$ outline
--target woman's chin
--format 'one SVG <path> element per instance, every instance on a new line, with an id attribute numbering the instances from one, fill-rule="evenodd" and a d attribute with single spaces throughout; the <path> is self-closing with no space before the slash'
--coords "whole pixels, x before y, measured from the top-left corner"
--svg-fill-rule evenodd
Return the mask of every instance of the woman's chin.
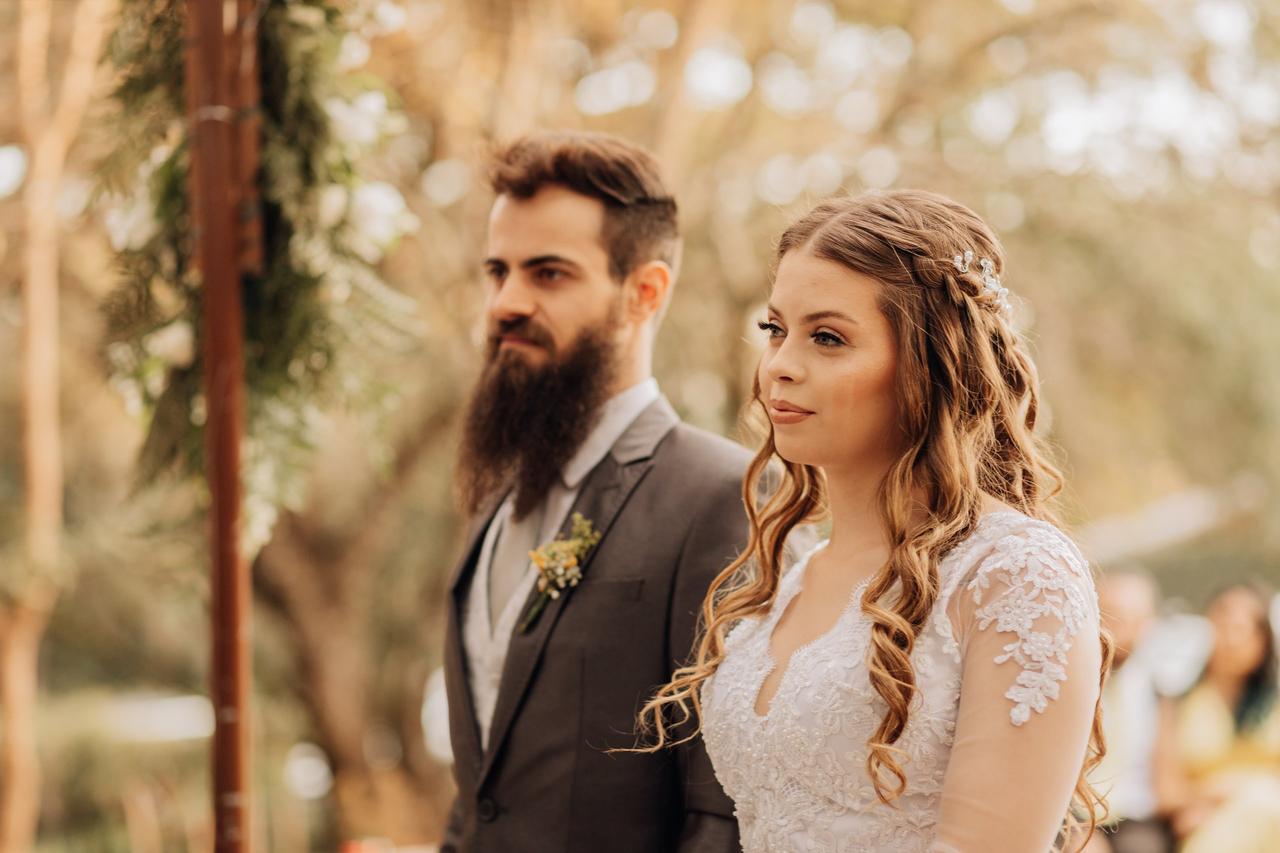
<path id="1" fill-rule="evenodd" d="M 776 454 L 785 461 L 792 464 L 818 466 L 817 456 L 812 448 L 807 446 L 807 442 L 788 440 L 775 432 L 774 443 Z"/>

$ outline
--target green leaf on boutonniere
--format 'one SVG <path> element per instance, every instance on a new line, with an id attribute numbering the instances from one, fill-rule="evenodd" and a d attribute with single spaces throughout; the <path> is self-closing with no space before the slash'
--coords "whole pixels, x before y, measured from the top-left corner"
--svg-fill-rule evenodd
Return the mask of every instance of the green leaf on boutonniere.
<path id="1" fill-rule="evenodd" d="M 537 582 L 538 596 L 529 604 L 518 626 L 518 633 L 527 633 L 537 621 L 549 601 L 557 599 L 567 590 L 577 585 L 581 579 L 581 567 L 587 555 L 599 541 L 602 534 L 593 528 L 592 522 L 577 512 L 573 512 L 569 538 L 556 540 L 545 544 L 530 552 L 529 556 L 539 575 Z"/>

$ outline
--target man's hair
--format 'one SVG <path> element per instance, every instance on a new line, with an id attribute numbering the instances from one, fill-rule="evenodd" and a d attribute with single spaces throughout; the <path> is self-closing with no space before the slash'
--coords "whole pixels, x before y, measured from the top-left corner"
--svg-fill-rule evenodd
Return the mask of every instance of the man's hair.
<path id="1" fill-rule="evenodd" d="M 620 282 L 640 265 L 656 259 L 677 270 L 680 248 L 676 202 L 663 184 L 656 160 L 647 152 L 617 137 L 600 133 L 545 131 L 526 135 L 495 150 L 488 180 L 494 193 L 528 200 L 546 185 L 557 185 L 604 203 L 604 222 L 601 239 L 608 255 L 610 276 Z"/>

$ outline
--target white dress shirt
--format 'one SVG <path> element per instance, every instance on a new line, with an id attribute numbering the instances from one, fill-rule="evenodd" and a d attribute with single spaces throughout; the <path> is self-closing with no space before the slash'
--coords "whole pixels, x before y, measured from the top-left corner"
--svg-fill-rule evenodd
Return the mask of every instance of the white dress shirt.
<path id="1" fill-rule="evenodd" d="M 534 548 L 551 541 L 558 533 L 577 497 L 583 480 L 600 462 L 641 413 L 660 396 L 657 380 L 650 378 L 616 395 L 603 405 L 599 421 L 561 473 L 561 480 L 551 487 L 540 506 L 523 519 L 513 522 L 514 494 L 509 494 L 497 510 L 485 533 L 463 615 L 463 641 L 468 663 L 467 673 L 483 749 L 487 749 L 489 732 L 509 642 L 526 600 L 536 581 L 537 573 L 527 560 L 522 579 L 506 602 L 492 609 L 500 614 L 495 623 L 490 616 L 490 577 L 493 572 L 493 561 L 499 536 L 516 535 L 532 539 Z M 533 531 L 519 528 L 523 524 L 537 526 L 536 535 L 530 536 Z"/>

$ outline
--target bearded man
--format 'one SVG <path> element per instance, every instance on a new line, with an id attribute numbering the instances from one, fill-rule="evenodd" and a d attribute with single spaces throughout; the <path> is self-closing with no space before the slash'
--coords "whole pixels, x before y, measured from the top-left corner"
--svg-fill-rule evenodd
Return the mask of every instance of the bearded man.
<path id="1" fill-rule="evenodd" d="M 609 751 L 635 745 L 635 715 L 646 698 L 690 657 L 701 605 L 711 581 L 744 547 L 748 528 L 740 491 L 750 453 L 731 442 L 682 423 L 660 391 L 651 369 L 654 339 L 672 292 L 681 249 L 676 206 L 651 155 L 619 139 L 595 134 L 542 132 L 519 140 L 496 153 L 491 170 L 492 203 L 485 262 L 487 345 L 483 369 L 468 408 L 456 479 L 471 524 L 465 551 L 450 580 L 445 665 L 457 795 L 442 849 L 459 853 L 728 853 L 740 849 L 732 805 L 716 781 L 700 738 L 655 754 Z"/>

